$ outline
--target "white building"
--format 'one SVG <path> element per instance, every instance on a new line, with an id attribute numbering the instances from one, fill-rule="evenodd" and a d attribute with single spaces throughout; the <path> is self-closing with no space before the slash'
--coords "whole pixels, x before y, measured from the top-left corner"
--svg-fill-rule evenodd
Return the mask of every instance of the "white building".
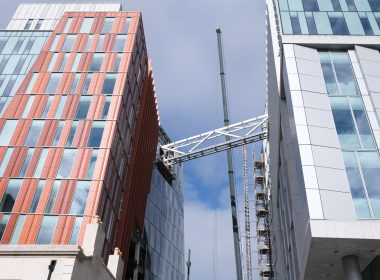
<path id="1" fill-rule="evenodd" d="M 269 134 L 270 165 L 271 191 L 270 224 L 271 229 L 272 263 L 275 279 L 351 279 L 379 279 L 380 231 L 380 160 L 379 156 L 380 138 L 379 118 L 380 114 L 380 0 L 267 0 L 267 51 Z"/>

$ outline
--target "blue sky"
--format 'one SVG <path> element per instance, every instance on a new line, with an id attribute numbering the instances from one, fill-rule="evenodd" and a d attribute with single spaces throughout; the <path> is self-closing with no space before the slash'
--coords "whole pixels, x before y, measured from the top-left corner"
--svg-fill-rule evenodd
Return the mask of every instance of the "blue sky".
<path id="1" fill-rule="evenodd" d="M 142 11 L 148 53 L 153 62 L 154 72 L 161 122 L 171 138 L 177 140 L 223 126 L 223 122 L 216 35 L 215 28 L 221 27 L 223 34 L 231 122 L 241 121 L 262 114 L 265 100 L 265 1 L 245 0 L 224 1 L 210 0 L 181 1 L 177 0 L 121 0 L 124 10 Z M 235 279 L 235 273 L 229 200 L 226 157 L 224 153 L 185 163 L 185 246 L 192 249 L 192 279 L 209 279 L 228 280 Z M 37 1 L 3 0 L 0 21 L 1 26 L 5 26 L 19 3 Z M 240 148 L 235 154 L 237 186 L 241 198 L 242 183 L 239 178 L 242 174 Z M 213 252 L 217 252 L 216 263 L 216 273 L 213 267 Z M 212 245 L 217 243 L 216 251 Z M 63 2 L 50 0 L 45 2 Z"/>

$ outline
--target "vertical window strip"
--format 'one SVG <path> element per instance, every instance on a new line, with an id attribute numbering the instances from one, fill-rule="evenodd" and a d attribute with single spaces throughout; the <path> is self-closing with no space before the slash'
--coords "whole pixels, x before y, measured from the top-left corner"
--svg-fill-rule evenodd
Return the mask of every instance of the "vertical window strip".
<path id="1" fill-rule="evenodd" d="M 66 95 L 62 95 L 60 99 L 60 101 L 56 112 L 54 118 L 59 119 L 61 117 L 64 106 L 66 102 L 67 97 Z"/>
<path id="2" fill-rule="evenodd" d="M 83 22 L 79 32 L 82 33 L 90 33 L 91 31 L 91 29 L 94 19 L 93 17 L 85 17 L 83 20 Z"/>
<path id="3" fill-rule="evenodd" d="M 0 176 L 1 178 L 4 174 L 4 172 L 6 168 L 8 165 L 9 161 L 11 157 L 11 155 L 13 152 L 14 148 L 8 148 L 4 156 L 0 165 Z"/>
<path id="4" fill-rule="evenodd" d="M 35 147 L 37 143 L 45 122 L 44 120 L 34 120 L 32 123 L 31 127 L 24 143 L 25 146 L 30 147 Z"/>
<path id="5" fill-rule="evenodd" d="M 38 163 L 34 172 L 34 176 L 32 177 L 39 178 L 41 175 L 41 173 L 43 169 L 44 165 L 45 164 L 49 149 L 48 148 L 44 148 L 41 153 L 40 156 Z"/>
<path id="6" fill-rule="evenodd" d="M 30 206 L 29 211 L 31 213 L 35 213 L 39 202 L 40 200 L 41 195 L 46 181 L 44 180 L 40 180 L 34 194 L 33 199 Z"/>
<path id="7" fill-rule="evenodd" d="M 36 242 L 36 244 L 50 244 L 52 240 L 54 234 L 58 219 L 58 216 L 44 216 L 41 225 Z"/>
<path id="8" fill-rule="evenodd" d="M 70 240 L 70 244 L 73 245 L 77 243 L 77 241 L 79 234 L 83 219 L 83 217 L 81 217 L 77 216 L 76 218 L 75 216 L 75 221 L 74 223 L 72 232 Z"/>
<path id="9" fill-rule="evenodd" d="M 32 105 L 34 101 L 35 97 L 34 95 L 30 95 L 28 101 L 21 117 L 24 118 L 26 118 L 28 115 L 30 111 Z"/>
<path id="10" fill-rule="evenodd" d="M 50 62 L 47 70 L 50 72 L 52 72 L 56 63 L 57 59 L 59 55 L 59 53 L 54 53 Z"/>
<path id="11" fill-rule="evenodd" d="M 78 70 L 78 66 L 81 58 L 82 53 L 76 53 L 75 59 L 71 69 L 71 72 L 76 72 Z"/>
<path id="12" fill-rule="evenodd" d="M 19 237 L 25 221 L 26 215 L 19 215 L 16 225 L 12 234 L 11 241 L 10 239 L 10 244 L 17 244 L 18 242 Z"/>
<path id="13" fill-rule="evenodd" d="M 47 213 L 51 213 L 53 209 L 60 186 L 61 182 L 60 180 L 55 180 L 49 196 L 49 197 L 45 211 Z"/>
<path id="14" fill-rule="evenodd" d="M 68 31 L 72 23 L 73 19 L 73 17 L 68 17 L 66 24 L 64 28 L 63 33 L 68 33 Z"/>
<path id="15" fill-rule="evenodd" d="M 19 174 L 19 177 L 24 177 L 29 166 L 30 161 L 33 155 L 35 150 L 34 148 L 29 148 L 24 160 L 22 167 Z"/>
<path id="16" fill-rule="evenodd" d="M 0 212 L 11 212 L 12 210 L 18 195 L 21 186 L 24 180 L 20 179 L 10 179 L 8 183 L 8 185 L 0 201 Z"/>
<path id="17" fill-rule="evenodd" d="M 0 218 L 0 242 L 1 240 L 3 235 L 6 227 L 8 223 L 10 216 L 10 214 L 3 214 L 2 218 Z"/>
<path id="18" fill-rule="evenodd" d="M 48 96 L 48 98 L 45 105 L 44 110 L 43 110 L 41 118 L 45 119 L 47 116 L 51 106 L 54 96 Z"/>

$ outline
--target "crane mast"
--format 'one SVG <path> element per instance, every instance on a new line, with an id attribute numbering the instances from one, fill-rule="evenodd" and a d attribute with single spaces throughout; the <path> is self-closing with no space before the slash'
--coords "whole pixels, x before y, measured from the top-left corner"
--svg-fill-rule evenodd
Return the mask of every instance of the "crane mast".
<path id="1" fill-rule="evenodd" d="M 235 259 L 236 270 L 237 280 L 243 280 L 241 258 L 239 231 L 237 212 L 236 195 L 233 165 L 233 157 L 231 149 L 227 149 L 227 154 L 228 172 L 230 191 L 231 212 L 232 216 L 233 236 L 234 243 Z M 224 118 L 224 126 L 229 126 L 230 125 L 228 108 L 225 75 L 224 62 L 222 46 L 221 28 L 216 29 L 217 36 L 219 57 L 220 71 L 221 84 L 223 104 Z M 226 142 L 232 141 L 229 135 L 225 135 Z"/>

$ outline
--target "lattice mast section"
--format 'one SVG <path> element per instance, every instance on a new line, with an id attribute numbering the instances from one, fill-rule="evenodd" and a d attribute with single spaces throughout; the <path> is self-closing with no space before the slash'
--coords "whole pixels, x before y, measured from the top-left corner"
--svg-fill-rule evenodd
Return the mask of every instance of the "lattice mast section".
<path id="1" fill-rule="evenodd" d="M 256 220 L 257 239 L 258 261 L 258 267 L 260 279 L 263 280 L 272 279 L 272 272 L 271 255 L 270 240 L 269 217 L 269 190 L 268 186 L 265 182 L 265 166 L 264 157 L 262 153 L 259 160 L 254 160 L 255 196 Z"/>
<path id="2" fill-rule="evenodd" d="M 247 275 L 246 279 L 249 280 L 253 280 L 252 260 L 251 247 L 251 241 L 250 218 L 249 196 L 248 181 L 248 172 L 247 153 L 247 149 L 246 145 L 242 145 L 243 157 L 243 177 L 244 199 L 244 204 L 245 226 L 245 236 L 246 240 L 245 245 L 246 257 Z"/>

